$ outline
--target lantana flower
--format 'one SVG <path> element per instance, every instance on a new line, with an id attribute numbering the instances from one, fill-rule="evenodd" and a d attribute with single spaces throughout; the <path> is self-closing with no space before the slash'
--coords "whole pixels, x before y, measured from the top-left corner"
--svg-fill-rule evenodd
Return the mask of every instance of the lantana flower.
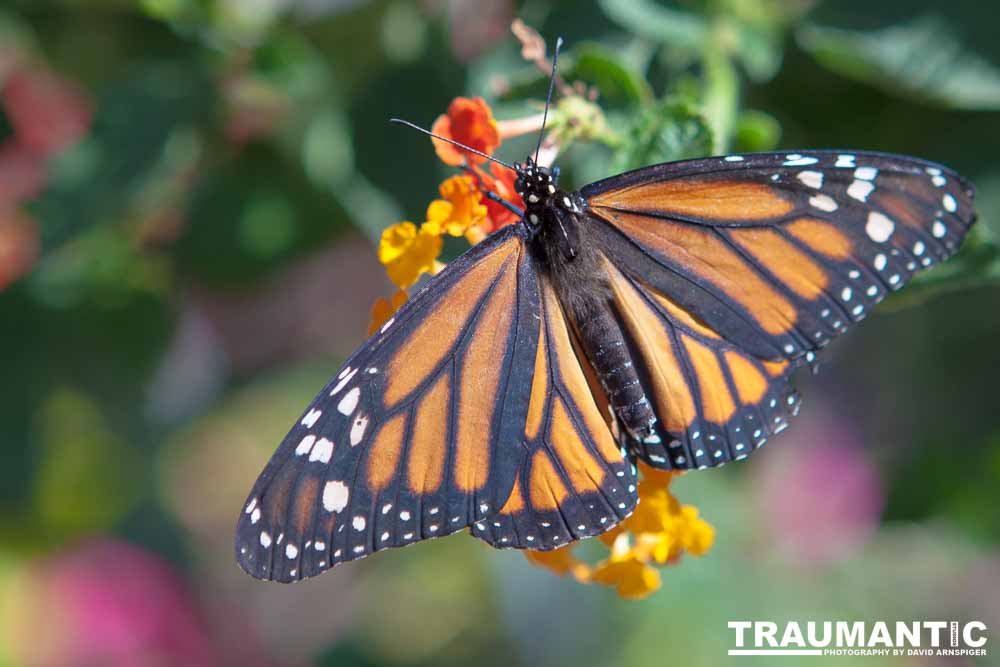
<path id="1" fill-rule="evenodd" d="M 432 132 L 458 142 L 487 154 L 491 154 L 501 143 L 499 131 L 491 109 L 482 97 L 469 98 L 456 97 L 449 106 L 448 111 L 437 118 L 431 128 Z M 453 166 L 460 166 L 466 163 L 479 164 L 485 161 L 483 157 L 470 153 L 444 141 L 433 139 L 434 148 L 439 158 L 446 164 Z"/>
<path id="2" fill-rule="evenodd" d="M 440 185 L 439 189 L 442 199 L 433 200 L 428 207 L 426 213 L 427 222 L 423 225 L 429 232 L 441 235 L 446 233 L 452 236 L 463 236 L 470 227 L 479 225 L 486 219 L 487 207 L 482 203 L 483 195 L 477 187 L 472 178 L 466 175 L 457 175 L 449 178 Z"/>

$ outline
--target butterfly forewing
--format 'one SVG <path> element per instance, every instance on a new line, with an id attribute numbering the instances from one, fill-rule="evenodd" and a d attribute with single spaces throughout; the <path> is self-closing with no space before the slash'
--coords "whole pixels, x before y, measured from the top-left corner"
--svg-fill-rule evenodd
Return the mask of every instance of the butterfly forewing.
<path id="1" fill-rule="evenodd" d="M 242 568 L 257 578 L 289 581 L 312 576 L 340 562 L 357 559 L 380 549 L 452 533 L 496 512 L 508 499 L 527 451 L 522 442 L 539 332 L 537 273 L 518 226 L 498 233 L 450 265 L 354 355 L 312 403 L 286 437 L 253 488 L 237 527 L 236 553 Z"/>

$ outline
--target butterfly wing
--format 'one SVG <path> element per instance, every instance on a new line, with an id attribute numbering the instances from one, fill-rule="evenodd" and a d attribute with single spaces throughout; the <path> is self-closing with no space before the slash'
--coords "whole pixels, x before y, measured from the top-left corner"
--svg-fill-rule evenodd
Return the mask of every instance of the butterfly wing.
<path id="1" fill-rule="evenodd" d="M 584 354 L 575 346 L 574 336 L 554 291 L 546 278 L 541 281 L 542 325 L 536 352 L 527 418 L 524 424 L 523 440 L 529 451 L 525 464 L 519 471 L 513 492 L 498 514 L 473 526 L 473 534 L 493 546 L 547 550 L 606 531 L 631 514 L 636 504 L 636 471 L 619 448 L 610 427 L 610 412 Z"/>
<path id="2" fill-rule="evenodd" d="M 522 442 L 540 328 L 537 274 L 519 225 L 503 229 L 456 260 L 401 309 L 345 365 L 317 397 L 282 442 L 251 491 L 237 525 L 236 556 L 241 566 L 254 577 L 288 582 L 317 574 L 336 564 L 360 558 L 378 550 L 452 533 L 496 512 L 508 499 L 528 451 Z"/>
<path id="3" fill-rule="evenodd" d="M 581 192 L 588 204 L 591 235 L 621 275 L 614 277 L 616 304 L 628 325 L 642 319 L 656 321 L 671 335 L 671 353 L 661 359 L 659 349 L 636 343 L 647 367 L 659 361 L 664 368 L 674 365 L 683 381 L 670 390 L 661 387 L 659 421 L 664 442 L 640 453 L 658 467 L 702 467 L 737 458 L 785 421 L 798 400 L 786 383 L 792 364 L 813 359 L 816 351 L 863 317 L 890 291 L 901 288 L 918 270 L 946 259 L 957 249 L 974 219 L 972 186 L 946 167 L 916 159 L 879 153 L 818 151 L 805 154 L 757 154 L 669 163 L 626 173 L 585 187 Z M 664 396 L 672 397 L 674 408 L 667 409 Z"/>

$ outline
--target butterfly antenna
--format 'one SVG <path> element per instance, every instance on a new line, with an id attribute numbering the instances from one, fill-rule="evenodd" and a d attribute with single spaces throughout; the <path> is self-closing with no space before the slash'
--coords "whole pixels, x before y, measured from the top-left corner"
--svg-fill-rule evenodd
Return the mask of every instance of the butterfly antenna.
<path id="1" fill-rule="evenodd" d="M 487 159 L 513 171 L 518 171 L 514 166 L 485 153 L 477 150 L 466 145 L 448 138 L 441 136 L 405 120 L 394 118 L 390 118 L 391 123 L 404 125 L 423 133 L 432 137 L 459 147 L 467 151 Z"/>
<path id="2" fill-rule="evenodd" d="M 554 51 L 552 67 L 546 104 L 544 109 L 542 127 L 540 131 L 535 154 L 535 162 L 537 165 L 541 145 L 543 140 L 547 117 L 547 113 L 550 106 L 553 93 L 557 69 L 557 62 L 560 49 L 563 43 L 562 36 L 557 38 Z"/>

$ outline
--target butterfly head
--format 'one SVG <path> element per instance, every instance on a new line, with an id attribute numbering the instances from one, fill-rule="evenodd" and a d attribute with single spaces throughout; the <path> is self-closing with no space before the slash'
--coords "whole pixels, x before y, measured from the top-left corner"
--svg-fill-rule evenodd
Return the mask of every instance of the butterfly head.
<path id="1" fill-rule="evenodd" d="M 549 200 L 557 191 L 556 185 L 557 171 L 536 164 L 529 156 L 524 164 L 515 164 L 517 175 L 514 184 L 514 189 L 524 200 L 526 207 L 526 219 L 533 224 L 537 224 L 542 217 L 542 212 Z"/>

